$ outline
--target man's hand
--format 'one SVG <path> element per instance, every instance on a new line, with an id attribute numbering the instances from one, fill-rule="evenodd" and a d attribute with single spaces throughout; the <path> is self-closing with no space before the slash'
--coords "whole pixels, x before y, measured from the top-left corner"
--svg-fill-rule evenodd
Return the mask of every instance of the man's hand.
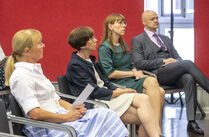
<path id="1" fill-rule="evenodd" d="M 164 60 L 163 61 L 165 65 L 172 63 L 177 62 L 177 60 L 173 58 L 169 58 Z"/>

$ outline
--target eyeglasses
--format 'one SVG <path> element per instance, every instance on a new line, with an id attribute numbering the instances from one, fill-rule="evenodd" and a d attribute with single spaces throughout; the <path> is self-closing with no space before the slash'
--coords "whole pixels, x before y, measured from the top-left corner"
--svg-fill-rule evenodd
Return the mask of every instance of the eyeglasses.
<path id="1" fill-rule="evenodd" d="M 94 41 L 92 42 L 97 42 L 97 38 L 96 40 L 95 36 L 91 37 L 90 40 Z"/>
<path id="2" fill-rule="evenodd" d="M 117 21 L 118 24 L 127 26 L 127 22 L 125 21 Z"/>

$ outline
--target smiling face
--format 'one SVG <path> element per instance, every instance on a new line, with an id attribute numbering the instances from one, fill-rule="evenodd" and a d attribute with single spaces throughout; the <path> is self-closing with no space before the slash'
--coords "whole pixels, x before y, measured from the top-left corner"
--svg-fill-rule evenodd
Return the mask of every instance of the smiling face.
<path id="1" fill-rule="evenodd" d="M 156 32 L 156 31 L 159 26 L 158 17 L 157 13 L 156 13 L 153 11 L 145 11 L 142 15 L 142 21 L 144 25 L 145 29 L 150 30 L 148 31 Z"/>

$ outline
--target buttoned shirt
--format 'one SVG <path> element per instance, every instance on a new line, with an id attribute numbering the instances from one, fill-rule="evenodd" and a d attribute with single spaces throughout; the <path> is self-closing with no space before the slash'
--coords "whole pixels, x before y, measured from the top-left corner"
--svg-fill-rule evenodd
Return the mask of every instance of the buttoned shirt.
<path id="1" fill-rule="evenodd" d="M 30 110 L 39 107 L 42 109 L 53 112 L 59 109 L 64 109 L 59 105 L 59 101 L 60 97 L 56 94 L 54 86 L 51 84 L 50 80 L 45 77 L 42 71 L 41 65 L 38 63 L 32 64 L 34 63 L 21 62 L 17 62 L 19 63 L 15 63 L 15 69 L 10 78 L 10 84 L 11 92 L 15 98 L 22 108 L 26 115 Z"/>
<path id="2" fill-rule="evenodd" d="M 144 30 L 152 41 L 160 48 L 161 48 L 161 47 L 158 43 L 156 39 L 153 35 L 154 33 L 152 32 L 148 30 L 144 29 Z M 163 42 L 161 38 L 159 36 L 159 39 Z M 159 33 L 155 32 L 157 34 Z"/>

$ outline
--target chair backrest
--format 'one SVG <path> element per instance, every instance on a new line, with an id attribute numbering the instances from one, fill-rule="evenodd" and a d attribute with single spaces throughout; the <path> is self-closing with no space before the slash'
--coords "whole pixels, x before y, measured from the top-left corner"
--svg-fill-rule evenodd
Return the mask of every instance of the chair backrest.
<path id="1" fill-rule="evenodd" d="M 57 77 L 58 82 L 59 92 L 61 92 L 61 93 L 69 95 L 70 94 L 71 95 L 70 89 L 69 88 L 67 79 L 65 75 L 62 75 Z M 64 99 L 67 101 L 71 103 L 73 103 L 73 100 L 71 99 Z"/>
<path id="2" fill-rule="evenodd" d="M 166 94 L 173 93 L 182 92 L 185 90 L 182 88 L 180 88 L 176 86 L 160 85 L 165 91 Z"/>
<path id="3" fill-rule="evenodd" d="M 9 99 L 10 107 L 12 115 L 23 117 L 24 117 L 24 115 L 22 111 L 22 110 L 12 94 L 9 94 L 8 99 Z M 22 129 L 24 125 L 20 124 L 15 124 L 17 123 L 13 124 L 14 133 L 18 135 L 24 135 L 24 132 L 23 134 Z"/>
<path id="4" fill-rule="evenodd" d="M 72 95 L 68 84 L 68 81 L 65 75 L 62 75 L 57 77 L 58 82 L 59 92 L 69 95 Z M 93 104 L 87 103 L 86 102 L 84 103 L 86 108 L 88 109 L 92 109 L 93 108 Z M 74 101 L 73 99 L 64 99 L 67 101 L 71 103 L 75 102 Z"/>
<path id="5" fill-rule="evenodd" d="M 6 108 L 3 100 L 1 98 L 0 100 L 0 122 L 1 120 L 0 128 L 0 132 L 9 133 L 9 127 L 8 123 L 7 114 Z"/>
<path id="6" fill-rule="evenodd" d="M 62 75 L 57 77 L 58 82 L 58 86 L 61 93 L 68 94 L 70 94 L 70 89 L 69 88 L 67 79 L 65 75 Z"/>

